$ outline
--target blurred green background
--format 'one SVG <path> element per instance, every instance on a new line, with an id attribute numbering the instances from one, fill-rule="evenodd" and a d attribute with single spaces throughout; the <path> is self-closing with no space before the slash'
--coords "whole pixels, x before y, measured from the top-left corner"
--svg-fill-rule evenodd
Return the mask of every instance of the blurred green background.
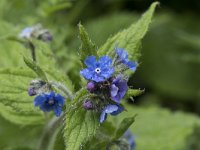
<path id="1" fill-rule="evenodd" d="M 200 13 L 200 0 L 161 0 L 148 33 L 142 43 L 140 65 L 128 83 L 135 88 L 145 89 L 145 93 L 138 97 L 134 98 L 134 104 L 130 99 L 129 104 L 135 106 L 127 113 L 137 113 L 136 123 L 131 126 L 132 131 L 136 136 L 136 150 L 200 150 L 200 146 L 199 142 L 200 138 L 199 120 L 200 110 L 200 21 L 199 17 Z M 56 59 L 59 64 L 58 66 L 67 73 L 74 82 L 76 90 L 80 88 L 79 81 L 79 72 L 75 69 L 81 69 L 77 60 L 78 49 L 80 44 L 78 36 L 77 24 L 80 22 L 85 26 L 92 40 L 96 43 L 97 47 L 101 46 L 110 36 L 127 27 L 137 20 L 153 1 L 149 0 L 64 0 L 48 0 L 44 1 L 34 0 L 14 0 L 10 1 L 4 0 L 0 0 L 0 37 L 1 41 L 0 48 L 0 68 L 22 66 L 23 62 L 19 53 L 22 46 L 16 43 L 6 40 L 6 37 L 17 35 L 23 28 L 40 23 L 52 33 L 54 38 L 51 44 Z M 4 150 L 11 149 L 17 149 L 21 150 L 26 149 L 35 149 L 42 126 L 30 126 L 26 127 L 17 125 L 11 123 L 5 118 L 0 118 L 0 149 Z"/>

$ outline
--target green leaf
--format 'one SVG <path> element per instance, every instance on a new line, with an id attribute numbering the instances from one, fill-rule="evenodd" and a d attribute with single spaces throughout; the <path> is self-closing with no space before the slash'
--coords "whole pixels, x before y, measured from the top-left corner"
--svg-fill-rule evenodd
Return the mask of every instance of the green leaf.
<path id="1" fill-rule="evenodd" d="M 1 69 L 0 72 L 0 93 L 1 91 L 0 100 L 0 114 L 6 119 L 14 123 L 19 124 L 28 125 L 43 124 L 44 122 L 44 116 L 42 112 L 36 108 L 34 106 L 33 101 L 33 97 L 28 96 L 27 90 L 29 83 L 32 79 L 36 77 L 36 76 L 33 71 L 29 70 L 30 69 L 18 68 L 11 68 L 9 69 Z"/>
<path id="2" fill-rule="evenodd" d="M 128 98 L 137 96 L 141 95 L 144 91 L 145 90 L 134 89 L 130 89 L 130 87 L 126 93 L 125 98 Z"/>
<path id="3" fill-rule="evenodd" d="M 74 100 L 74 105 L 73 103 L 72 107 L 66 115 L 65 126 L 64 130 L 64 134 L 66 149 L 69 150 L 78 150 L 89 140 L 94 136 L 99 125 L 98 117 L 98 113 L 93 111 L 87 111 L 82 108 L 82 104 L 86 97 L 85 96 L 86 92 L 87 94 L 87 90 L 80 90 L 82 91 L 78 92 Z"/>
<path id="4" fill-rule="evenodd" d="M 150 7 L 148 11 L 144 13 L 140 20 L 135 24 L 132 24 L 129 28 L 122 31 L 118 33 L 112 37 L 108 39 L 106 43 L 98 50 L 98 54 L 101 55 L 111 54 L 112 50 L 113 51 L 116 44 L 120 47 L 126 49 L 126 50 L 129 54 L 130 59 L 136 61 L 138 61 L 140 54 L 141 56 L 139 49 L 141 42 L 142 39 L 145 35 L 151 22 L 155 8 L 158 4 L 158 2 L 154 2 Z"/>
<path id="5" fill-rule="evenodd" d="M 59 69 L 59 66 L 58 66 L 51 49 L 49 45 L 46 43 L 39 41 L 33 40 L 35 41 L 32 41 L 35 47 L 36 54 L 37 58 L 37 64 L 29 59 L 27 60 L 26 61 L 31 68 L 32 69 L 38 74 L 38 78 L 39 77 L 46 81 L 53 82 L 61 86 L 58 87 L 61 87 L 65 89 L 65 90 L 64 94 L 71 99 L 74 91 L 74 87 L 71 81 L 67 75 Z M 63 90 L 61 89 L 57 89 L 59 90 L 63 92 Z"/>
<path id="6" fill-rule="evenodd" d="M 95 46 L 90 39 L 87 33 L 84 28 L 81 24 L 77 25 L 79 26 L 79 33 L 81 41 L 80 53 L 81 61 L 84 62 L 85 58 L 90 55 L 92 55 L 97 56 L 97 52 L 95 48 Z"/>
<path id="7" fill-rule="evenodd" d="M 128 117 L 123 119 L 119 125 L 115 133 L 115 137 L 114 135 L 113 140 L 116 140 L 123 136 L 123 135 L 127 130 L 133 123 L 135 120 L 135 116 L 136 118 L 135 114 L 133 117 Z"/>
<path id="8" fill-rule="evenodd" d="M 61 2 L 63 3 L 59 3 L 51 6 L 47 5 L 44 5 L 44 6 L 43 10 L 44 8 L 43 14 L 46 16 L 51 15 L 51 14 L 61 10 L 63 10 L 71 7 L 73 5 L 69 2 Z"/>
<path id="9" fill-rule="evenodd" d="M 3 150 L 31 150 L 36 149 L 38 141 L 39 141 L 43 127 L 42 125 L 32 126 L 20 126 L 9 122 L 4 119 L 0 116 L 0 123 L 1 121 L 0 128 L 0 149 Z"/>
<path id="10" fill-rule="evenodd" d="M 34 71 L 38 76 L 40 78 L 45 81 L 48 81 L 46 76 L 44 72 L 36 63 L 29 59 L 24 57 L 24 61 L 28 67 Z"/>
<path id="11" fill-rule="evenodd" d="M 172 112 L 170 110 L 156 107 L 155 106 L 147 107 L 134 107 L 130 105 L 126 104 L 125 107 L 128 111 L 121 113 L 118 117 L 121 121 L 123 117 L 130 117 L 135 113 L 139 114 L 138 115 L 134 124 L 130 129 L 131 129 L 133 135 L 135 135 L 135 142 L 137 146 L 137 150 L 146 150 L 144 149 L 153 150 L 183 150 L 188 142 L 184 139 L 189 136 L 193 131 L 195 126 L 200 124 L 200 121 L 198 117 L 192 114 L 185 113 L 180 111 Z M 111 119 L 113 118 L 108 118 Z"/>

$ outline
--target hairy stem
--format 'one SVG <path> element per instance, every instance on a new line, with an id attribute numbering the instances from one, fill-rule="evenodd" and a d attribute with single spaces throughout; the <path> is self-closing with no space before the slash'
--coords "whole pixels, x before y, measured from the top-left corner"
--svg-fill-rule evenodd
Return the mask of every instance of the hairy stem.
<path id="1" fill-rule="evenodd" d="M 64 92 L 69 98 L 70 99 L 72 100 L 73 98 L 73 96 L 71 92 L 70 93 L 70 89 L 69 91 L 68 88 L 64 86 L 64 85 L 59 82 L 51 82 L 53 81 L 49 82 L 51 85 L 60 90 Z"/>
<path id="2" fill-rule="evenodd" d="M 37 150 L 47 150 L 50 143 L 51 139 L 56 131 L 57 128 L 59 127 L 63 120 L 64 116 L 64 114 L 62 115 L 58 118 L 56 117 L 51 120 L 47 125 L 45 128 L 39 143 Z"/>
<path id="3" fill-rule="evenodd" d="M 36 62 L 36 58 L 35 47 L 32 42 L 29 42 L 29 45 L 31 53 L 32 58 L 34 62 Z"/>

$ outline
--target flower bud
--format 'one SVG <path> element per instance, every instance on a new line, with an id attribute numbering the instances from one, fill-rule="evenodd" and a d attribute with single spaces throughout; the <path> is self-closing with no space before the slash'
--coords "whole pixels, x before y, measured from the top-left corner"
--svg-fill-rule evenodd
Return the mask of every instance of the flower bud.
<path id="1" fill-rule="evenodd" d="M 91 81 L 87 83 L 87 90 L 90 92 L 94 92 L 96 89 L 96 84 L 93 82 Z"/>
<path id="2" fill-rule="evenodd" d="M 87 110 L 89 110 L 93 109 L 93 105 L 91 101 L 89 100 L 85 100 L 83 104 L 83 108 Z"/>
<path id="3" fill-rule="evenodd" d="M 48 31 L 47 31 L 43 33 L 38 36 L 38 39 L 40 39 L 45 42 L 52 41 L 53 38 L 50 32 Z"/>
<path id="4" fill-rule="evenodd" d="M 35 96 L 37 93 L 34 88 L 35 87 L 29 87 L 28 90 L 28 95 L 31 96 Z"/>
<path id="5" fill-rule="evenodd" d="M 32 80 L 28 89 L 28 94 L 29 96 L 33 96 L 39 94 L 43 92 L 49 91 L 49 87 L 47 83 L 41 80 Z"/>

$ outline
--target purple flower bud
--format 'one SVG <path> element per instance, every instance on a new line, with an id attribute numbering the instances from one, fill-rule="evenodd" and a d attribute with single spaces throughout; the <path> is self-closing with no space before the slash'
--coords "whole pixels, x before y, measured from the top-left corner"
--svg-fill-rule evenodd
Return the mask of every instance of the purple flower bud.
<path id="1" fill-rule="evenodd" d="M 93 105 L 91 101 L 87 100 L 85 101 L 84 101 L 83 105 L 84 109 L 89 110 L 93 109 Z"/>
<path id="2" fill-rule="evenodd" d="M 35 96 L 37 94 L 34 88 L 32 87 L 30 87 L 29 86 L 28 91 L 29 96 Z"/>
<path id="3" fill-rule="evenodd" d="M 92 82 L 88 82 L 87 85 L 87 90 L 90 92 L 94 92 L 96 89 L 96 84 L 95 83 L 91 81 Z"/>

